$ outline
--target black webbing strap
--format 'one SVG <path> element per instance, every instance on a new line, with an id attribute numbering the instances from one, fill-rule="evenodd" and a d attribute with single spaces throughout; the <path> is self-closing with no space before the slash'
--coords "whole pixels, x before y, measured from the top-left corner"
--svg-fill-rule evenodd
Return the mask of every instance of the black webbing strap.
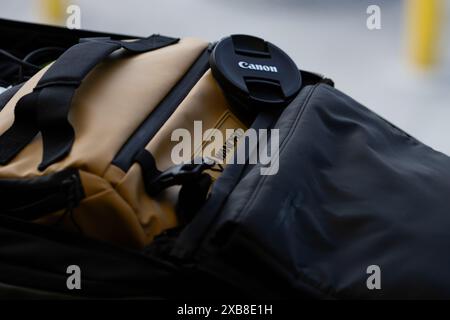
<path id="1" fill-rule="evenodd" d="M 0 95 L 0 110 L 1 112 L 6 105 L 11 99 L 20 89 L 23 85 L 24 84 L 20 84 L 18 85 L 17 85 L 8 89 L 2 93 Z"/>
<path id="2" fill-rule="evenodd" d="M 13 159 L 41 130 L 44 148 L 42 161 L 38 170 L 45 170 L 48 166 L 65 157 L 71 150 L 75 137 L 75 133 L 68 119 L 69 112 L 73 96 L 83 80 L 94 67 L 116 50 L 123 48 L 132 53 L 143 53 L 164 47 L 176 43 L 179 39 L 154 35 L 150 37 L 133 42 L 128 42 L 105 39 L 89 39 L 74 46 L 64 53 L 49 69 L 37 84 L 32 93 L 23 97 L 18 103 L 15 109 L 15 121 L 11 128 L 0 137 L 0 165 L 6 164 Z"/>
<path id="3" fill-rule="evenodd" d="M 34 137 L 38 132 L 36 120 L 35 105 L 37 104 L 38 92 L 33 92 L 22 97 L 18 102 L 14 111 L 15 113 L 15 119 L 13 124 L 0 138 L 0 165 L 5 165 L 15 157 Z"/>
<path id="4" fill-rule="evenodd" d="M 153 156 L 148 150 L 144 149 L 136 155 L 135 160 L 141 167 L 141 169 L 145 186 L 146 189 L 149 194 L 147 183 L 150 182 L 156 177 L 162 173 L 161 171 L 157 169 L 156 162 Z"/>

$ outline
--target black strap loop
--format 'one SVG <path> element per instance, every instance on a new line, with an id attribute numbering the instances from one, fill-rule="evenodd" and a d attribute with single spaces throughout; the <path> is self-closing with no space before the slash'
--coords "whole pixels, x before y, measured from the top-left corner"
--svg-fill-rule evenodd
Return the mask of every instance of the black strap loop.
<path id="1" fill-rule="evenodd" d="M 119 41 L 113 42 L 106 41 L 102 42 L 98 41 L 89 41 L 80 43 L 72 47 L 60 56 L 43 76 L 36 87 L 38 89 L 48 86 L 69 83 L 79 86 L 88 73 L 100 62 L 116 50 L 122 47 L 121 46 Z"/>
<path id="2" fill-rule="evenodd" d="M 68 119 L 68 114 L 75 91 L 73 86 L 64 86 L 61 85 L 44 88 L 40 93 L 37 108 L 37 125 L 42 134 L 43 146 L 43 159 L 38 169 L 42 171 L 52 164 L 64 158 L 70 151 L 75 139 L 75 133 L 73 128 Z"/>
<path id="3" fill-rule="evenodd" d="M 0 165 L 5 165 L 11 161 L 36 135 L 38 132 L 36 121 L 35 106 L 37 103 L 39 97 L 39 93 L 35 91 L 22 97 L 18 102 L 14 111 L 15 115 L 15 120 L 13 124 L 0 138 Z"/>
<path id="4" fill-rule="evenodd" d="M 151 193 L 149 188 L 148 183 L 153 180 L 162 173 L 161 171 L 157 169 L 156 162 L 153 156 L 150 152 L 145 149 L 144 149 L 140 152 L 139 152 L 135 158 L 135 161 L 140 165 L 142 173 L 145 186 L 147 193 Z"/>
<path id="5" fill-rule="evenodd" d="M 3 109 L 17 92 L 20 90 L 23 85 L 24 84 L 21 84 L 17 85 L 8 89 L 2 93 L 0 95 L 0 113 Z"/>
<path id="6" fill-rule="evenodd" d="M 53 64 L 41 79 L 32 93 L 20 100 L 15 110 L 16 118 L 12 127 L 0 137 L 0 164 L 5 165 L 14 158 L 34 137 L 40 131 L 42 132 L 44 149 L 42 162 L 39 166 L 39 170 L 44 170 L 49 166 L 68 155 L 75 139 L 74 131 L 68 119 L 68 115 L 74 94 L 82 81 L 93 68 L 117 49 L 123 48 L 132 53 L 143 53 L 164 47 L 176 43 L 179 39 L 154 35 L 148 38 L 132 42 L 119 41 L 107 39 L 92 39 L 83 41 L 69 49 Z"/>

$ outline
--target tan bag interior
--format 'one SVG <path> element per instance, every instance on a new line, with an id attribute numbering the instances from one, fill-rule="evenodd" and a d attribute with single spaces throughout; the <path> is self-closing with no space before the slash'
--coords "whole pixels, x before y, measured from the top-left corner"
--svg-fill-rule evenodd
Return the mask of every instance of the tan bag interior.
<path id="1" fill-rule="evenodd" d="M 84 81 L 76 93 L 68 119 L 74 128 L 76 139 L 69 156 L 41 172 L 37 169 L 42 157 L 42 139 L 40 134 L 8 164 L 0 167 L 0 179 L 27 179 L 44 176 L 70 168 L 75 168 L 79 170 L 85 195 L 79 206 L 73 210 L 71 218 L 63 211 L 50 213 L 35 222 L 46 224 L 54 224 L 62 221 L 63 227 L 70 231 L 80 232 L 87 236 L 113 242 L 124 246 L 140 248 L 150 243 L 157 234 L 178 224 L 175 208 L 179 187 L 170 188 L 156 197 L 151 197 L 146 193 L 140 165 L 136 163 L 126 172 L 112 164 L 114 157 L 139 126 L 184 75 L 197 58 L 209 45 L 205 42 L 188 38 L 168 47 L 134 56 L 125 55 L 120 49 L 95 68 Z M 195 121 L 202 121 L 203 129 L 217 128 L 224 133 L 226 129 L 246 129 L 230 109 L 217 83 L 208 70 L 154 137 L 147 144 L 146 148 L 154 157 L 159 170 L 165 170 L 174 165 L 171 159 L 171 150 L 177 142 L 171 141 L 171 133 L 178 128 L 184 128 L 192 132 Z M 21 97 L 31 92 L 48 67 L 39 72 L 22 87 L 0 113 L 0 134 L 6 131 L 14 122 L 14 108 Z M 199 155 L 202 150 L 193 150 L 192 157 Z M 215 146 L 218 150 L 223 146 Z"/>

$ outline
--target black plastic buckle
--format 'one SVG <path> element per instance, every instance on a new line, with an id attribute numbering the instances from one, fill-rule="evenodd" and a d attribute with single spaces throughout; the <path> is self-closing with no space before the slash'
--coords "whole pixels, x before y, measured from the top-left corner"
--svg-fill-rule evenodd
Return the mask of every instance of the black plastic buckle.
<path id="1" fill-rule="evenodd" d="M 202 158 L 200 163 L 196 164 L 195 162 L 199 162 L 198 159 L 192 163 L 182 164 L 174 166 L 163 172 L 150 182 L 148 186 L 148 191 L 150 195 L 154 195 L 158 194 L 165 189 L 177 185 L 183 185 L 187 183 L 195 180 L 199 178 L 204 171 L 211 169 L 216 165 L 215 161 L 209 158 Z"/>

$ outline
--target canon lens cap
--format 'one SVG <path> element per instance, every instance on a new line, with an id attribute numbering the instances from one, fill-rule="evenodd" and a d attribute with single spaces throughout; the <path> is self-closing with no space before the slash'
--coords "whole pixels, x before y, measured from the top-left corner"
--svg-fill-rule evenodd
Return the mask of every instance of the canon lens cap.
<path id="1" fill-rule="evenodd" d="M 277 108 L 285 106 L 295 97 L 301 88 L 302 82 L 300 71 L 294 62 L 286 53 L 276 46 L 260 38 L 246 35 L 231 35 L 217 43 L 210 56 L 210 64 L 213 75 L 228 97 L 251 110 L 256 111 L 261 108 Z"/>

